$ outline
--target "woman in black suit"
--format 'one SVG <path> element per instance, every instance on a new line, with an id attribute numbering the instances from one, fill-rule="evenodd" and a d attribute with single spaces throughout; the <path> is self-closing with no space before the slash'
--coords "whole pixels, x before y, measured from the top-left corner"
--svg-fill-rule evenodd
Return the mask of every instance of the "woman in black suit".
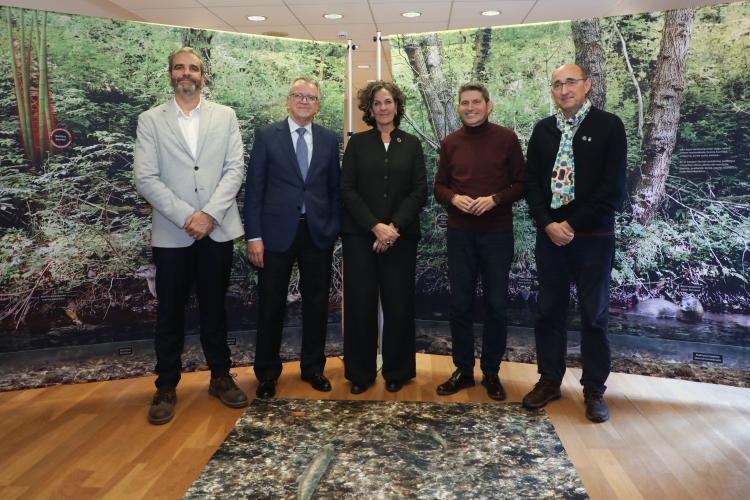
<path id="1" fill-rule="evenodd" d="M 344 264 L 344 350 L 345 376 L 351 383 L 351 393 L 363 393 L 374 381 L 376 376 L 378 301 L 380 295 L 383 312 L 382 371 L 388 391 L 395 392 L 416 375 L 414 305 L 417 245 L 420 235 L 419 213 L 427 201 L 426 173 L 421 145 L 416 137 L 397 128 L 404 112 L 405 95 L 394 83 L 377 81 L 369 84 L 358 93 L 359 107 L 364 113 L 363 119 L 373 129 L 351 136 L 344 154 L 341 179 L 343 260 Z"/>

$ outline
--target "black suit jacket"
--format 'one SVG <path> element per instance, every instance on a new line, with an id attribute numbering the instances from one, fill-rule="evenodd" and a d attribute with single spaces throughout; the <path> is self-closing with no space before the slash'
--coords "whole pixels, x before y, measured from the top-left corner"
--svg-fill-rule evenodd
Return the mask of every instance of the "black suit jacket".
<path id="1" fill-rule="evenodd" d="M 425 164 L 420 142 L 415 136 L 397 129 L 392 132 L 390 145 L 386 152 L 380 133 L 376 128 L 365 132 L 354 134 L 350 139 L 344 154 L 341 179 L 341 190 L 344 209 L 342 213 L 342 234 L 368 234 L 377 223 L 394 224 L 401 234 L 420 235 L 419 213 L 427 202 L 427 186 Z"/>
<path id="2" fill-rule="evenodd" d="M 292 244 L 298 227 L 303 200 L 308 228 L 315 245 L 320 248 L 330 247 L 338 237 L 340 225 L 340 180 L 339 147 L 337 136 L 331 131 L 316 124 L 312 125 L 313 150 L 308 172 L 304 182 L 299 169 L 287 119 L 257 130 L 248 169 L 245 193 L 244 214 L 245 235 L 248 240 L 261 237 L 266 249 L 277 252 L 286 251 Z"/>
<path id="3" fill-rule="evenodd" d="M 557 129 L 555 116 L 547 117 L 536 124 L 528 145 L 525 173 L 525 196 L 538 228 L 542 229 L 552 222 L 567 221 L 576 232 L 608 232 L 614 229 L 614 213 L 622 204 L 626 188 L 626 171 L 627 155 L 626 136 L 623 122 L 615 115 L 592 107 L 573 138 L 575 197 L 574 201 L 557 209 L 551 209 L 551 178 L 562 132 Z"/>

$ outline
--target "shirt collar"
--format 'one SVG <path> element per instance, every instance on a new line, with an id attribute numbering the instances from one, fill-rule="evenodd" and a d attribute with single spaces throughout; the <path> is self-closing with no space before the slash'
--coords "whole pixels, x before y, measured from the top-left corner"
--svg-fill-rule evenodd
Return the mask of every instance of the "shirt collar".
<path id="1" fill-rule="evenodd" d="M 198 104 L 190 114 L 190 117 L 196 117 L 200 116 L 200 113 L 202 101 L 202 96 L 200 96 Z M 178 117 L 188 118 L 180 107 L 177 103 L 175 98 L 173 98 L 176 110 L 176 113 Z"/>
<path id="2" fill-rule="evenodd" d="M 288 117 L 288 123 L 290 130 L 292 133 L 296 132 L 299 127 L 300 129 L 300 125 L 299 125 L 290 117 Z M 312 131 L 312 123 L 308 123 L 307 125 L 303 127 L 311 137 Z"/>

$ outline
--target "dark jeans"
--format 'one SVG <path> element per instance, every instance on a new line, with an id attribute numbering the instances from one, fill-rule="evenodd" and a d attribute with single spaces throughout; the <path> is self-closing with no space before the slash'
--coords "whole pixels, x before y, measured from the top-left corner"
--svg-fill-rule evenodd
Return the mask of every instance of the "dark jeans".
<path id="1" fill-rule="evenodd" d="M 155 340 L 157 387 L 176 386 L 180 379 L 181 359 L 184 343 L 184 310 L 194 283 L 199 303 L 200 339 L 205 357 L 213 377 L 226 376 L 231 365 L 230 351 L 227 345 L 227 326 L 225 310 L 225 297 L 231 270 L 233 245 L 232 241 L 218 243 L 207 237 L 196 241 L 190 247 L 176 248 L 153 247 L 152 252 L 156 270 L 155 282 L 158 302 Z"/>
<path id="2" fill-rule="evenodd" d="M 399 237 L 394 245 L 384 253 L 376 254 L 372 248 L 375 237 L 369 233 L 342 236 L 344 276 L 344 358 L 346 379 L 357 384 L 366 385 L 375 380 L 378 339 L 378 297 L 380 297 L 383 313 L 382 355 L 383 359 L 382 374 L 386 381 L 405 382 L 416 377 L 415 305 L 415 276 L 418 236 L 405 234 Z"/>
<path id="3" fill-rule="evenodd" d="M 308 376 L 323 373 L 326 361 L 325 354 L 325 345 L 327 329 L 329 294 L 333 247 L 319 248 L 315 245 L 310 235 L 306 221 L 301 219 L 293 243 L 286 252 L 274 252 L 266 250 L 264 254 L 264 268 L 259 271 L 259 279 L 258 324 L 254 370 L 257 380 L 264 381 L 279 378 L 282 371 L 282 364 L 280 350 L 289 284 L 294 262 L 298 264 L 300 280 L 300 292 L 302 303 L 302 316 L 301 375 Z"/>
<path id="4" fill-rule="evenodd" d="M 566 330 L 571 281 L 576 284 L 582 326 L 581 337 L 581 354 L 583 369 L 581 383 L 585 389 L 602 395 L 606 389 L 605 383 L 610 371 L 611 355 L 607 336 L 608 324 L 609 286 L 615 246 L 614 236 L 576 236 L 571 243 L 562 247 L 556 246 L 545 234 L 539 233 L 536 242 L 536 262 L 540 289 L 535 326 L 538 371 L 543 378 L 561 383 L 566 369 L 567 334 Z"/>
<path id="5" fill-rule="evenodd" d="M 483 340 L 480 362 L 481 371 L 489 373 L 497 373 L 506 347 L 507 330 L 506 325 L 506 301 L 509 273 L 514 251 L 513 232 L 468 232 L 449 228 L 447 232 L 448 266 L 451 291 L 451 306 L 450 321 L 452 340 L 452 351 L 454 364 L 463 373 L 469 375 L 473 373 L 475 359 L 474 352 L 473 313 L 477 278 L 481 276 L 484 311 Z"/>

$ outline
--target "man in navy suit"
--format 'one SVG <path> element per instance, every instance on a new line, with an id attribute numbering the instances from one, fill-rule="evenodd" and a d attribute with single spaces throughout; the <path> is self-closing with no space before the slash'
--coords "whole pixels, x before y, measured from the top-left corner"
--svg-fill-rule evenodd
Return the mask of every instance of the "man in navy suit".
<path id="1" fill-rule="evenodd" d="M 312 123 L 320 104 L 320 90 L 317 82 L 309 78 L 298 78 L 293 81 L 286 101 L 289 118 L 256 131 L 246 184 L 244 211 L 249 261 L 259 269 L 259 294 L 257 335 L 254 371 L 259 383 L 256 394 L 260 398 L 273 398 L 282 367 L 279 353 L 289 283 L 293 264 L 298 262 L 303 320 L 303 333 L 301 355 L 301 377 L 318 391 L 330 391 L 332 386 L 324 374 L 328 305 L 333 248 L 340 229 L 339 145 L 337 136 L 331 131 Z"/>

